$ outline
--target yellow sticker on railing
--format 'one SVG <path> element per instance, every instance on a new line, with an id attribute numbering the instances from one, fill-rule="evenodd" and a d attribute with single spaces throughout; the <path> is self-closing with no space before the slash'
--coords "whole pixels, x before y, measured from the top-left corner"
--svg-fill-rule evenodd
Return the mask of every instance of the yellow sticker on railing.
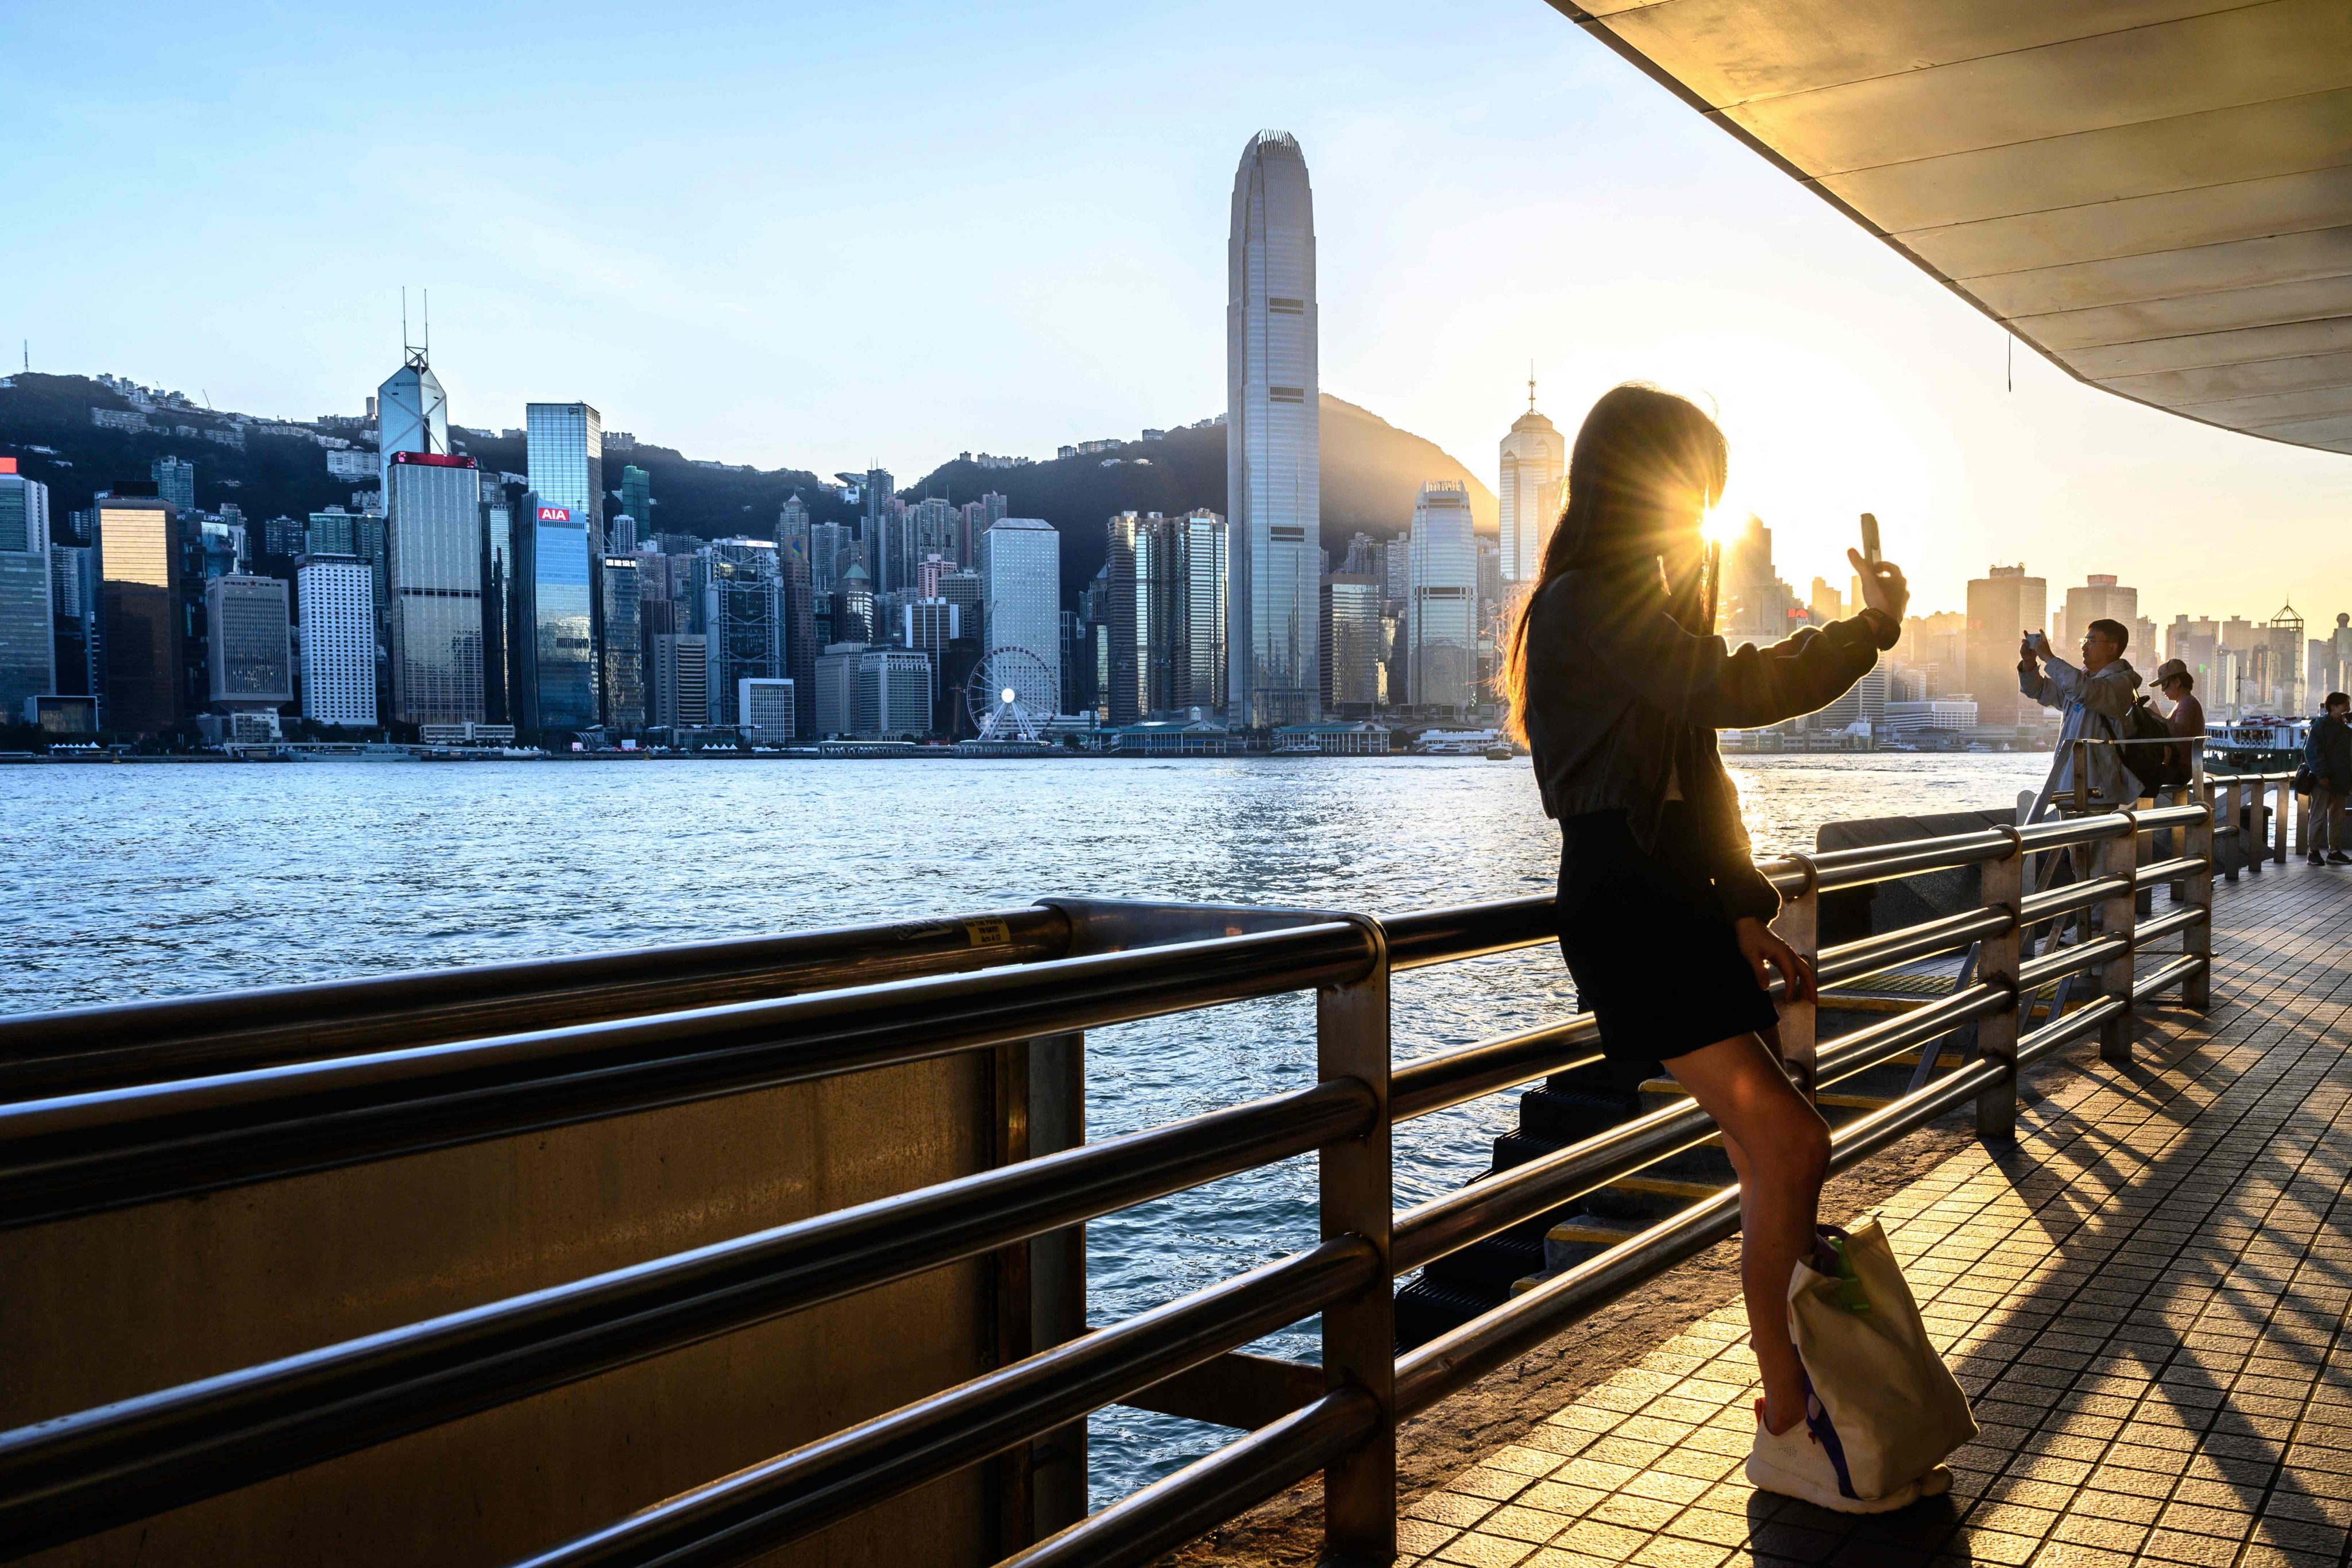
<path id="1" fill-rule="evenodd" d="M 971 947 L 990 947 L 1009 944 L 1011 938 L 1008 923 L 1000 919 L 966 920 L 963 923 Z"/>

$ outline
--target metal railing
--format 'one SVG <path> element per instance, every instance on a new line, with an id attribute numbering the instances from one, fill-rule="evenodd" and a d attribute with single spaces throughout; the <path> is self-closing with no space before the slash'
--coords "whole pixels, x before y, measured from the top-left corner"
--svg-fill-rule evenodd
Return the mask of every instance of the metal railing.
<path id="1" fill-rule="evenodd" d="M 1551 900 L 1530 898 L 1382 920 L 1351 913 L 1068 900 L 979 917 L 677 950 L 674 985 L 658 953 L 608 956 L 0 1019 L 0 1226 L 37 1224 L 954 1052 L 1017 1048 L 1095 1027 L 1300 990 L 1316 993 L 1318 1081 L 1311 1087 L 1075 1148 L 1042 1140 L 1031 1159 L 0 1434 L 0 1556 L 19 1556 L 1001 1247 L 1071 1237 L 1085 1220 L 1306 1152 L 1319 1157 L 1320 1244 L 1092 1333 L 1066 1312 L 1060 1339 L 989 1373 L 677 1497 L 529 1559 L 541 1567 L 741 1562 L 1119 1402 L 1223 1420 L 1247 1436 L 1007 1559 L 1022 1564 L 1141 1563 L 1320 1469 L 1330 1547 L 1381 1562 L 1395 1551 L 1395 1425 L 1737 1229 L 1738 1189 L 1729 1187 L 1398 1358 L 1392 1279 L 1711 1139 L 1713 1124 L 1685 1100 L 1399 1213 L 1389 1151 L 1393 1124 L 1594 1061 L 1595 1031 L 1583 1017 L 1391 1065 L 1390 982 L 1395 972 L 1552 942 Z M 1804 1084 L 1832 1085 L 1917 1050 L 1915 1089 L 1833 1134 L 1836 1169 L 1970 1101 L 1982 1136 L 2013 1136 L 2019 1070 L 2090 1033 L 2123 1060 L 2135 1006 L 2164 989 L 2205 1005 L 2216 835 L 2238 831 L 2240 790 L 2284 781 L 2213 779 L 2220 802 L 2158 806 L 1759 863 L 1788 900 L 1777 927 L 1832 980 L 1851 980 L 1937 955 L 1969 955 L 1951 994 L 1822 1044 L 1811 1006 L 1782 1005 L 1782 1050 Z M 1978 908 L 1823 949 L 1813 939 L 1822 893 L 1969 866 L 1981 876 Z M 1242 1345 L 1320 1313 L 1320 1366 L 1240 1353 Z M 2096 997 L 2030 1030 L 2033 993 L 2061 977 L 2087 979 Z M 2081 880 L 2028 896 L 2028 860 L 2063 851 L 2086 862 Z M 2169 882 L 2179 902 L 2164 917 L 2140 920 L 2137 893 Z M 1971 1034 L 1973 1057 L 1937 1077 L 1938 1041 Z M 2027 956 L 2029 937 L 2085 921 L 2078 941 Z M 2179 853 L 2144 861 L 2144 838 L 2177 833 Z"/>

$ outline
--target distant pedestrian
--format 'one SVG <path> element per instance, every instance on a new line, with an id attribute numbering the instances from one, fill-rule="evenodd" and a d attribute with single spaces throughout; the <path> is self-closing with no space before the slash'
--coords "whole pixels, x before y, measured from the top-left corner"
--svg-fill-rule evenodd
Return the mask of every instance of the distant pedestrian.
<path id="1" fill-rule="evenodd" d="M 2313 721 L 2306 742 L 2305 765 L 2315 780 L 2309 796 L 2309 826 L 2306 858 L 2311 864 L 2352 865 L 2352 857 L 2344 852 L 2347 798 L 2352 795 L 2352 698 L 2338 690 L 2326 695 L 2322 713 Z"/>
<path id="2" fill-rule="evenodd" d="M 2074 766 L 2077 741 L 2113 742 L 2122 739 L 2142 681 L 2124 657 L 2130 634 L 2119 622 L 2104 618 L 2091 622 L 2081 642 L 2082 664 L 2079 668 L 2057 656 L 2042 632 L 2027 631 L 2020 646 L 2019 677 L 2021 693 L 2047 708 L 2061 710 L 2063 717 L 2052 772 L 2033 809 L 2036 816 L 2053 798 L 2071 798 L 2075 787 Z M 2091 800 L 2107 807 L 2131 805 L 2142 793 L 2139 780 L 2122 760 L 2122 748 L 2111 743 L 2087 746 L 2087 774 Z"/>
<path id="3" fill-rule="evenodd" d="M 2206 736 L 2206 721 L 2200 699 L 2196 696 L 2194 677 L 2183 660 L 2173 658 L 2161 663 L 2155 676 L 2159 691 L 2174 705 L 2166 721 L 2172 733 L 2187 741 Z M 2184 744 L 2177 749 L 2171 760 L 2177 772 L 2193 779 L 2199 769 L 2200 747 Z"/>

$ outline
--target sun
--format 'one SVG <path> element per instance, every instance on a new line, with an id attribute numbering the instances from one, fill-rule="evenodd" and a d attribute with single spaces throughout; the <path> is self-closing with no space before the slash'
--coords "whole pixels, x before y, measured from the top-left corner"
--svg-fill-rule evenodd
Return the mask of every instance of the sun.
<path id="1" fill-rule="evenodd" d="M 1701 533 L 1704 540 L 1714 545 L 1728 545 L 1743 532 L 1748 510 L 1744 501 L 1727 490 L 1702 517 Z"/>

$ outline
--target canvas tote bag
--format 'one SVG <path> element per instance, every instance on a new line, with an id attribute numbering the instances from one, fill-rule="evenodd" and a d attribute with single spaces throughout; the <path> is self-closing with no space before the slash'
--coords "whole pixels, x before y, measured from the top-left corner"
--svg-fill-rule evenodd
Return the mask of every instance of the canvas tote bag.
<path id="1" fill-rule="evenodd" d="M 1873 1219 L 1850 1233 L 1823 1226 L 1811 1263 L 1798 1261 L 1789 1288 L 1792 1336 L 1822 1418 L 1812 1428 L 1841 1475 L 1842 1489 L 1861 1500 L 1885 1497 L 1916 1479 L 1979 1433 L 1966 1396 L 1927 1336 L 1921 1316 L 1880 1225 Z"/>

